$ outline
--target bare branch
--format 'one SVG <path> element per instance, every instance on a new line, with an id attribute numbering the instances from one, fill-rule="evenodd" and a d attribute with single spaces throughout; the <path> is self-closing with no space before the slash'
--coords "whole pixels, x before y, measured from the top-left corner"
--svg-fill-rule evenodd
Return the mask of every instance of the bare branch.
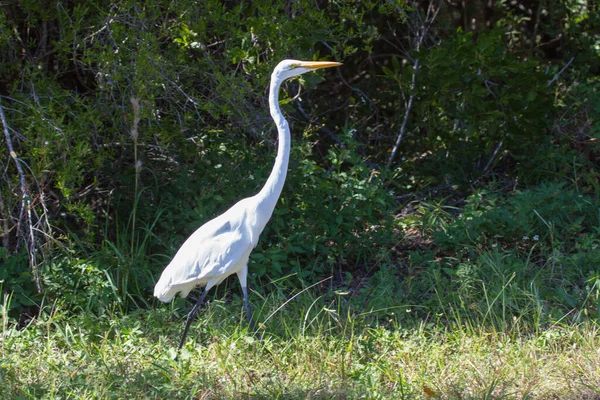
<path id="1" fill-rule="evenodd" d="M 419 60 L 417 59 L 413 68 L 413 72 L 411 82 L 409 99 L 408 102 L 398 137 L 392 151 L 387 163 L 387 167 L 390 168 L 399 148 L 404 136 L 409 115 L 412 108 L 414 97 L 414 90 L 416 73 L 419 68 Z"/>
<path id="2" fill-rule="evenodd" d="M 436 7 L 433 0 L 429 3 L 425 18 L 423 19 L 420 13 L 416 12 L 415 18 L 407 21 L 411 27 L 411 33 L 413 37 L 411 41 L 411 45 L 415 51 L 419 51 L 427 38 L 429 30 L 439 13 L 443 4 L 443 0 L 438 1 Z M 390 168 L 398 151 L 399 147 L 405 136 L 406 127 L 411 110 L 413 106 L 415 81 L 416 75 L 420 67 L 418 59 L 415 59 L 411 81 L 409 97 L 404 116 L 398 136 L 387 163 L 387 167 Z M 405 54 L 409 59 L 408 54 Z"/>
<path id="3" fill-rule="evenodd" d="M 572 57 L 564 67 L 554 76 L 552 80 L 551 80 L 547 83 L 547 87 L 549 87 L 553 82 L 557 80 L 560 75 L 562 74 L 565 69 L 569 67 L 570 64 L 574 61 L 574 57 Z"/>
<path id="4" fill-rule="evenodd" d="M 34 233 L 34 229 L 32 221 L 31 198 L 27 186 L 25 178 L 25 173 L 13 145 L 8 126 L 2 105 L 0 105 L 0 120 L 3 126 L 4 134 L 10 157 L 14 162 L 19 178 L 21 194 L 21 205 L 19 213 L 17 232 L 22 230 L 18 228 L 25 217 L 25 229 L 28 231 L 23 235 L 25 238 L 25 243 L 28 251 L 30 267 L 31 267 L 38 292 L 42 291 L 38 268 L 37 267 L 37 258 L 35 253 L 36 249 L 36 238 Z"/>
<path id="5" fill-rule="evenodd" d="M 496 147 L 493 153 L 485 167 L 483 171 L 486 172 L 488 171 L 497 155 L 500 149 L 503 144 L 503 141 L 501 140 Z"/>

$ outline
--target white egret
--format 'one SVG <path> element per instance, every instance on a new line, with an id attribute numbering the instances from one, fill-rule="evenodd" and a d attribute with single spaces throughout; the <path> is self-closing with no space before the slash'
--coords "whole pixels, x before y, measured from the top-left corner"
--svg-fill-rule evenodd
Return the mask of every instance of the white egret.
<path id="1" fill-rule="evenodd" d="M 195 287 L 204 286 L 204 290 L 187 317 L 179 348 L 183 346 L 192 318 L 201 306 L 208 291 L 230 275 L 237 274 L 242 289 L 245 308 L 251 329 L 255 329 L 248 300 L 247 285 L 248 260 L 251 252 L 257 244 L 261 233 L 269 220 L 282 190 L 286 176 L 290 152 L 290 133 L 289 126 L 282 113 L 278 101 L 280 85 L 287 79 L 316 69 L 334 67 L 342 64 L 337 62 L 331 62 L 284 60 L 277 65 L 271 76 L 269 99 L 270 113 L 276 125 L 278 133 L 278 150 L 274 165 L 265 185 L 259 193 L 251 197 L 242 199 L 221 215 L 207 222 L 198 229 L 185 241 L 163 273 L 155 287 L 154 296 L 164 302 L 170 302 L 178 292 L 181 297 L 186 297 Z"/>

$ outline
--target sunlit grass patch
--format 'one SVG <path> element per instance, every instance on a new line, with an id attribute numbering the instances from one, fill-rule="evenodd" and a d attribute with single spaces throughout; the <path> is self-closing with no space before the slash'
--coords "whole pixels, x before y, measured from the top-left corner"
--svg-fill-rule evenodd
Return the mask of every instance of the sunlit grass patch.
<path id="1" fill-rule="evenodd" d="M 10 323 L 3 325 L 0 347 L 1 355 L 0 374 L 4 398 L 274 398 L 404 398 L 408 399 L 431 398 L 451 399 L 458 398 L 594 398 L 600 385 L 600 339 L 598 326 L 590 322 L 576 325 L 555 325 L 534 332 L 526 326 L 506 331 L 475 324 L 415 323 L 405 326 L 380 326 L 350 313 L 332 315 L 331 304 L 307 290 L 262 326 L 257 335 L 251 335 L 243 322 L 240 299 L 225 303 L 214 299 L 192 327 L 190 337 L 177 360 L 175 350 L 181 333 L 182 315 L 167 307 L 154 310 L 141 310 L 130 315 L 69 316 L 49 306 L 26 327 L 19 329 Z M 282 303 L 282 298 L 266 297 L 265 311 Z M 314 320 L 307 328 L 307 317 Z"/>

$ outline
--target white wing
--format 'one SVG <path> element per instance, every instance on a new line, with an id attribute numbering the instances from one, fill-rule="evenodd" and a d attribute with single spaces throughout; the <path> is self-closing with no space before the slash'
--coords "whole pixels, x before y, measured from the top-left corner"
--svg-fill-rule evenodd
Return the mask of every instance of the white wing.
<path id="1" fill-rule="evenodd" d="M 169 265 L 165 268 L 155 288 L 154 295 L 164 302 L 170 301 L 180 291 L 182 297 L 187 296 L 191 290 L 198 286 L 206 285 L 208 290 L 230 275 L 237 272 L 246 265 L 250 254 L 256 243 L 248 224 L 247 218 L 250 199 L 243 199 L 223 214 L 206 223 L 193 233 L 183 244 Z"/>

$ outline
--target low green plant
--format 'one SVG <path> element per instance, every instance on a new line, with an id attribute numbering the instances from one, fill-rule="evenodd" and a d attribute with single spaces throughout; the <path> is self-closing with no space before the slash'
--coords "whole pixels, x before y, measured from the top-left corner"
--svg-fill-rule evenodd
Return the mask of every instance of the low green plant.
<path id="1" fill-rule="evenodd" d="M 109 309 L 113 309 L 123 302 L 119 289 L 105 267 L 92 260 L 78 259 L 69 255 L 56 256 L 47 266 L 44 276 L 44 285 L 46 289 L 46 296 L 51 303 L 57 303 L 63 305 L 62 309 L 69 309 L 75 312 L 88 312 L 103 314 Z"/>
<path id="2" fill-rule="evenodd" d="M 493 246 L 508 247 L 517 246 L 526 251 L 534 247 L 538 252 L 561 248 L 569 252 L 581 237 L 594 232 L 594 225 L 599 219 L 596 196 L 582 194 L 563 183 L 546 183 L 530 189 L 515 192 L 508 195 L 494 191 L 481 190 L 469 197 L 459 217 L 448 226 L 438 230 L 435 235 L 437 243 L 445 250 L 459 243 L 467 243 L 474 247 L 489 248 Z"/>
<path id="3" fill-rule="evenodd" d="M 31 273 L 28 268 L 28 256 L 25 248 L 13 255 L 9 255 L 8 249 L 0 246 L 0 301 L 10 298 L 9 302 L 4 303 L 5 308 L 4 312 L 12 318 L 17 318 L 21 315 L 31 315 L 35 313 L 35 309 L 40 301 L 42 296 L 37 291 Z"/>

